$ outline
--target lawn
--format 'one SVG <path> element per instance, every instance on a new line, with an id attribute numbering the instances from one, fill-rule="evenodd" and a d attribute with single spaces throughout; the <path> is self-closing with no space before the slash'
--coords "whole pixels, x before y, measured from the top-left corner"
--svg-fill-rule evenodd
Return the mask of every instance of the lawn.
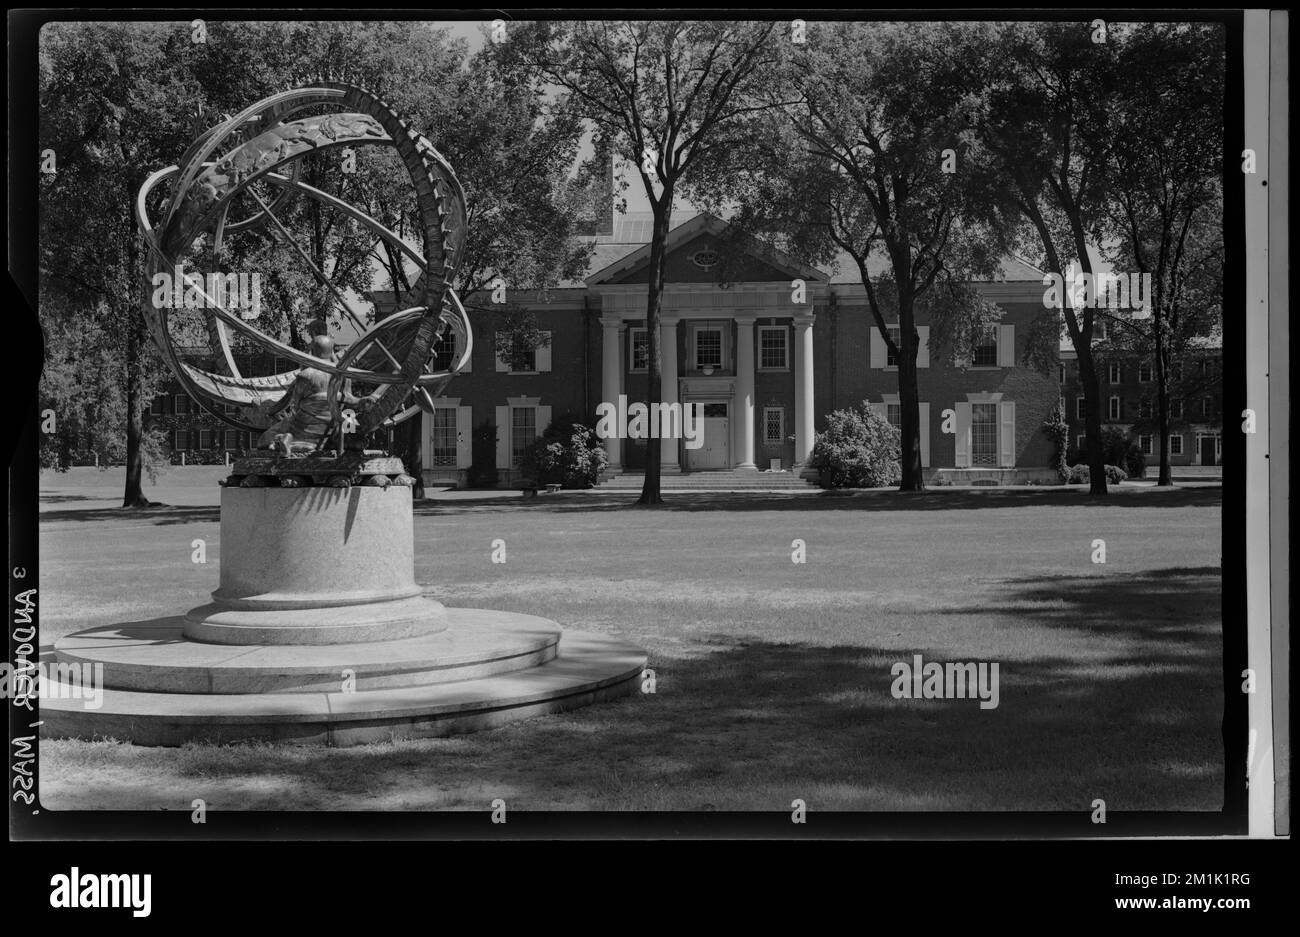
<path id="1" fill-rule="evenodd" d="M 41 800 L 46 809 L 185 809 L 197 797 L 214 809 L 484 810 L 498 796 L 514 809 L 787 810 L 795 797 L 817 810 L 1085 810 L 1099 796 L 1111 810 L 1218 810 L 1221 796 L 1220 490 L 1213 486 L 1161 489 L 1124 485 L 1100 503 L 1074 488 L 790 495 L 669 494 L 665 509 L 629 509 L 634 494 L 573 493 L 524 501 L 516 497 L 426 501 L 416 505 L 416 577 L 443 603 L 541 614 L 572 628 L 621 634 L 647 648 L 657 692 L 468 736 L 332 750 L 255 745 L 150 749 L 115 742 L 41 741 Z M 174 506 L 147 512 L 118 512 L 120 489 L 94 478 L 42 477 L 41 637 L 44 643 L 81 628 L 175 613 L 204 601 L 216 582 L 219 551 L 216 489 L 174 469 L 150 495 Z M 998 662 L 1000 705 L 982 710 L 977 700 L 894 699 L 890 667 L 918 653 L 926 660 Z M 195 538 L 207 540 L 208 564 L 190 562 Z M 507 563 L 491 563 L 492 541 L 506 541 Z M 794 539 L 806 542 L 806 563 L 790 562 Z M 1092 563 L 1094 539 L 1106 541 L 1106 564 Z"/>

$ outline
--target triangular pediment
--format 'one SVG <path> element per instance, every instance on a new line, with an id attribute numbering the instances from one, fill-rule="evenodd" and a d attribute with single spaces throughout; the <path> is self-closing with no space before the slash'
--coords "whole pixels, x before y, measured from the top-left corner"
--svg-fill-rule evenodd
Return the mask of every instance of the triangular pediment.
<path id="1" fill-rule="evenodd" d="M 739 245 L 729 238 L 729 227 L 725 221 L 707 213 L 702 213 L 671 230 L 666 242 L 665 283 L 727 283 L 787 281 L 798 278 L 810 281 L 826 281 L 827 275 L 815 268 L 801 263 L 766 244 L 750 239 Z M 589 286 L 645 283 L 649 282 L 650 244 L 646 244 L 589 276 L 586 281 Z"/>

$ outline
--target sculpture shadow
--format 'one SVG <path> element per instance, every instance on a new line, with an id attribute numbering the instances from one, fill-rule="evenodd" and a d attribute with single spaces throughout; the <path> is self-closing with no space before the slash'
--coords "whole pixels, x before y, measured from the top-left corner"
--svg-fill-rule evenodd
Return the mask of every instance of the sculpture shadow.
<path id="1" fill-rule="evenodd" d="M 1059 641 L 1105 632 L 1084 656 L 1063 652 L 991 653 L 989 638 L 973 632 L 946 646 L 886 647 L 873 637 L 869 612 L 862 642 L 821 645 L 799 640 L 795 621 L 788 644 L 716 632 L 700 634 L 688 651 L 662 645 L 648 663 L 656 671 L 656 691 L 457 738 L 395 741 L 347 749 L 297 749 L 261 745 L 191 746 L 169 764 L 194 783 L 186 791 L 245 809 L 480 809 L 494 797 L 504 797 L 513 809 L 672 810 L 790 810 L 791 798 L 803 798 L 812 810 L 911 811 L 1079 811 L 1083 819 L 1097 797 L 1115 811 L 1162 810 L 1219 811 L 1222 799 L 1221 684 L 1218 620 L 1204 612 L 1217 595 L 1217 568 L 1185 568 L 1131 577 L 1029 578 L 1006 582 L 1007 605 L 1053 597 L 1050 606 L 1018 608 L 1023 628 Z M 999 706 L 984 710 L 977 699 L 895 699 L 891 667 L 917 653 L 926 661 L 999 662 Z M 222 794 L 222 783 L 261 776 L 282 792 Z"/>

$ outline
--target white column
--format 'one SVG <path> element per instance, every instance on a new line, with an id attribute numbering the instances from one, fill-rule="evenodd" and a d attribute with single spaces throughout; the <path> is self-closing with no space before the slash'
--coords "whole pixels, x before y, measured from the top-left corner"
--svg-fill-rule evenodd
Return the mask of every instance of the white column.
<path id="1" fill-rule="evenodd" d="M 603 337 L 602 390 L 603 401 L 611 404 L 617 407 L 621 384 L 621 352 L 620 348 L 621 322 L 618 318 L 602 318 Z M 621 440 L 615 436 L 603 440 L 608 456 L 608 470 L 621 471 Z"/>
<path id="2" fill-rule="evenodd" d="M 736 432 L 733 437 L 736 441 L 735 468 L 745 470 L 756 470 L 754 459 L 755 435 L 755 388 L 754 317 L 739 317 L 735 319 L 737 331 L 737 347 L 735 409 Z"/>
<path id="3" fill-rule="evenodd" d="M 812 327 L 815 316 L 795 316 L 796 347 L 797 359 L 795 382 L 795 464 L 800 467 L 806 464 L 813 446 L 815 418 L 814 413 L 814 361 Z"/>
<path id="4" fill-rule="evenodd" d="M 662 360 L 661 383 L 661 396 L 663 404 L 668 405 L 678 402 L 678 375 L 677 332 L 678 318 L 661 315 L 661 326 L 660 343 Z M 660 472 L 680 472 L 679 451 L 679 442 L 675 439 L 662 439 L 660 445 Z"/>

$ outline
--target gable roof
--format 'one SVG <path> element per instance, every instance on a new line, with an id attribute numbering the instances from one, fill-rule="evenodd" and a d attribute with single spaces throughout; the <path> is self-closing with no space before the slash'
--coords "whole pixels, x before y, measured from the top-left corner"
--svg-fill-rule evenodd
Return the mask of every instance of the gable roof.
<path id="1" fill-rule="evenodd" d="M 586 277 L 557 283 L 555 289 L 580 289 L 620 279 L 649 261 L 652 213 L 643 211 L 615 212 L 613 233 L 584 238 L 593 248 Z M 857 265 L 847 252 L 840 252 L 831 263 L 818 267 L 806 265 L 767 243 L 753 239 L 752 245 L 755 256 L 795 277 L 837 285 L 859 285 L 860 281 Z M 714 214 L 686 209 L 673 211 L 666 249 L 670 250 L 701 234 L 708 233 L 719 236 L 725 233 L 730 225 Z M 1041 282 L 1044 273 L 1025 259 L 1013 255 L 1003 259 L 993 282 Z M 868 260 L 868 272 L 873 277 L 886 273 L 889 268 L 888 258 L 874 253 Z M 392 290 L 369 291 L 368 296 L 378 304 L 392 306 Z"/>
<path id="2" fill-rule="evenodd" d="M 1041 282 L 1045 273 L 1022 258 L 1013 255 L 1001 259 L 999 271 L 991 282 Z M 830 275 L 830 283 L 835 284 L 861 284 L 857 265 L 849 253 L 841 251 L 828 267 L 833 271 Z M 890 271 L 890 260 L 881 253 L 873 253 L 868 259 L 868 274 L 874 278 Z"/>
<path id="3" fill-rule="evenodd" d="M 708 233 L 719 237 L 725 235 L 729 227 L 727 222 L 708 212 L 702 212 L 669 230 L 665 245 L 666 252 L 702 234 Z M 647 242 L 608 262 L 586 278 L 586 285 L 591 286 L 607 283 L 649 263 L 652 244 Z M 824 281 L 829 279 L 825 272 L 797 261 L 785 253 L 761 241 L 751 240 L 749 246 L 752 253 L 760 259 L 792 276 L 811 280 Z"/>

